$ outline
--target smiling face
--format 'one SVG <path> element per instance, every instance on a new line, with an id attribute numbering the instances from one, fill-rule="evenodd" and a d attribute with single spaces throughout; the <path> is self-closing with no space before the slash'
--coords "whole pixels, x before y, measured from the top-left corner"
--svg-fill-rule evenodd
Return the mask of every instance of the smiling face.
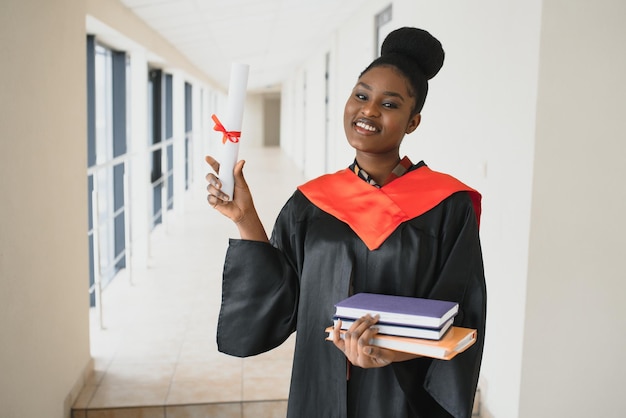
<path id="1" fill-rule="evenodd" d="M 348 142 L 357 152 L 357 160 L 360 152 L 372 156 L 384 156 L 398 158 L 400 145 L 405 134 L 413 132 L 420 123 L 420 114 L 412 115 L 415 102 L 414 97 L 410 94 L 406 78 L 395 68 L 388 66 L 379 66 L 371 69 L 360 77 L 345 106 L 344 113 L 344 128 Z"/>

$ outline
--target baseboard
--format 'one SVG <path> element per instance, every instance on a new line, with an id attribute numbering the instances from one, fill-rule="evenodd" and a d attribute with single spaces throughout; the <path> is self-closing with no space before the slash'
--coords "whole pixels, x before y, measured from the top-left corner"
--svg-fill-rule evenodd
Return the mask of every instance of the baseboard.
<path id="1" fill-rule="evenodd" d="M 71 418 L 72 408 L 82 390 L 94 374 L 94 362 L 93 358 L 90 358 L 79 377 L 77 379 L 72 388 L 70 392 L 66 397 L 64 403 L 64 416 L 67 418 Z"/>

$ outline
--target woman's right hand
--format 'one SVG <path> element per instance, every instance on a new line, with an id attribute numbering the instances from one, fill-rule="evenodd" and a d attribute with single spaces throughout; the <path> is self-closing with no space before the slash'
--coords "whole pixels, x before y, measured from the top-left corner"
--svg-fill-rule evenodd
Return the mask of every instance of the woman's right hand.
<path id="1" fill-rule="evenodd" d="M 214 172 L 210 172 L 206 175 L 208 196 L 207 194 L 207 200 L 210 205 L 221 213 L 237 223 L 241 221 L 245 216 L 246 206 L 253 208 L 252 199 L 247 183 L 244 178 L 242 169 L 245 161 L 241 160 L 236 163 L 233 174 L 235 181 L 234 195 L 232 199 L 221 190 L 222 184 L 218 176 L 220 165 L 212 156 L 206 156 L 205 159 Z"/>
<path id="2" fill-rule="evenodd" d="M 221 191 L 222 184 L 218 177 L 220 165 L 212 156 L 206 156 L 205 160 L 210 166 L 213 169 L 214 173 L 209 172 L 205 177 L 208 183 L 207 188 L 208 193 L 207 198 L 208 203 L 219 212 L 232 220 L 238 226 L 242 239 L 249 239 L 259 241 L 268 241 L 266 233 L 255 209 L 251 193 L 243 174 L 243 167 L 246 161 L 242 160 L 237 162 L 233 170 L 234 178 L 234 188 L 232 201 L 226 194 Z"/>

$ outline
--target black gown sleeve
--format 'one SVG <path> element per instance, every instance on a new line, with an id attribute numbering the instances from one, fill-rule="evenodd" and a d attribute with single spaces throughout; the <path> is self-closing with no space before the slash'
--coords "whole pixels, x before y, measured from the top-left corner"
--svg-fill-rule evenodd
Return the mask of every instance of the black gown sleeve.
<path id="1" fill-rule="evenodd" d="M 218 350 L 224 353 L 240 357 L 256 355 L 270 350 L 280 345 L 295 331 L 298 307 L 299 285 L 297 269 L 289 249 L 280 249 L 269 243 L 236 239 L 231 239 L 226 254 L 223 273 L 222 290 L 222 301 L 218 320 L 217 335 Z M 291 198 L 281 211 L 277 225 L 283 225 L 282 230 L 288 230 L 286 225 L 292 222 L 291 218 L 295 212 Z M 275 230 L 274 234 L 283 232 Z"/>
<path id="2" fill-rule="evenodd" d="M 471 347 L 449 361 L 416 359 L 410 367 L 395 367 L 396 375 L 414 410 L 418 411 L 429 410 L 424 416 L 466 418 L 471 417 L 473 403 L 479 375 L 485 335 L 486 305 L 486 289 L 477 220 L 468 196 L 464 193 L 456 193 L 448 203 L 447 214 L 441 228 L 440 266 L 439 277 L 429 297 L 435 299 L 458 301 L 460 309 L 454 323 L 455 326 L 477 329 L 477 342 Z M 415 382 L 424 379 L 423 387 L 416 387 Z M 438 405 L 430 404 L 434 400 Z M 429 396 L 425 397 L 425 391 Z"/>

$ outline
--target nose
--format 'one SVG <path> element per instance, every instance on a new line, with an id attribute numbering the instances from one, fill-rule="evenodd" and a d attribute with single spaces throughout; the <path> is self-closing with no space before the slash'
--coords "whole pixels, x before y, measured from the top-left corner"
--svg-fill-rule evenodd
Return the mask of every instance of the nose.
<path id="1" fill-rule="evenodd" d="M 363 103 L 361 108 L 361 112 L 364 116 L 371 117 L 376 117 L 380 115 L 379 110 L 376 105 L 373 101 L 368 101 L 364 103 Z"/>

